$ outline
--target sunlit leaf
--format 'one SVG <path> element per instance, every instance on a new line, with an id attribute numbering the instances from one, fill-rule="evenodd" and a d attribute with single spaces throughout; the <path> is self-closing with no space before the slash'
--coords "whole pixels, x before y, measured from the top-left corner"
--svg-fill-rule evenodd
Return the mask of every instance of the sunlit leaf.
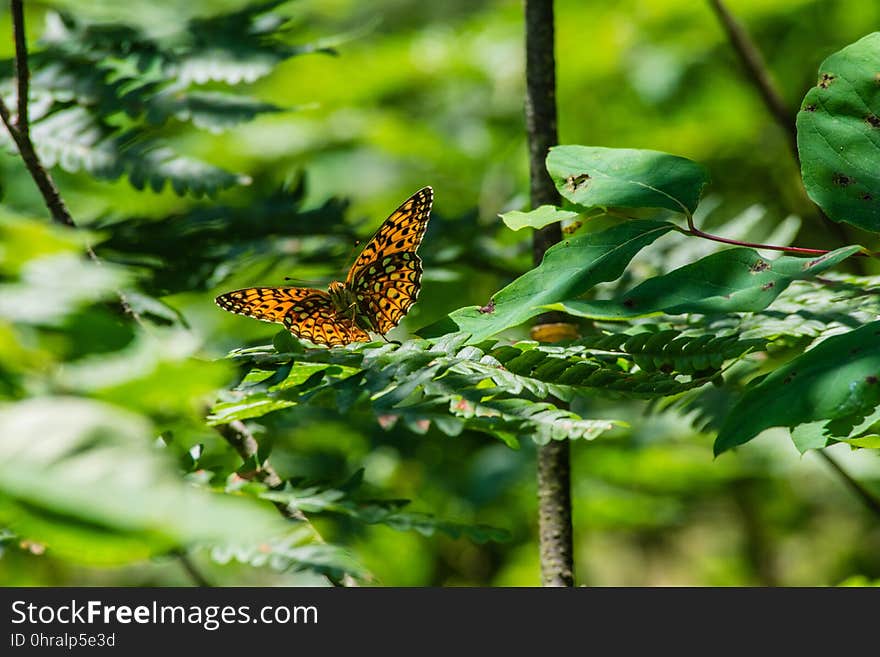
<path id="1" fill-rule="evenodd" d="M 544 312 L 544 306 L 573 298 L 585 292 L 599 282 L 614 280 L 621 275 L 629 262 L 640 250 L 673 228 L 671 223 L 650 221 L 630 221 L 599 232 L 566 239 L 548 249 L 540 266 L 529 271 L 492 296 L 488 309 L 475 306 L 462 308 L 451 313 L 448 318 L 419 332 L 428 337 L 457 330 L 471 334 L 470 341 L 476 343 L 507 329 L 518 325 Z"/>
<path id="2" fill-rule="evenodd" d="M 599 319 L 618 320 L 661 313 L 673 315 L 687 313 L 703 313 L 755 312 L 767 308 L 793 281 L 816 276 L 863 249 L 859 246 L 848 246 L 822 256 L 810 257 L 781 256 L 772 260 L 762 258 L 752 249 L 740 247 L 721 251 L 662 276 L 651 278 L 614 300 L 569 300 L 546 307 L 574 315 Z"/>
<path id="3" fill-rule="evenodd" d="M 750 387 L 740 401 L 732 408 L 719 433 L 715 443 L 716 455 L 747 442 L 766 429 L 773 427 L 795 427 L 802 424 L 822 421 L 831 434 L 844 428 L 846 433 L 870 415 L 880 402 L 880 322 L 872 322 L 848 333 L 829 337 L 807 352 L 774 371 L 758 383 Z"/>
<path id="4" fill-rule="evenodd" d="M 285 525 L 271 508 L 246 499 L 199 490 L 181 480 L 167 456 L 153 446 L 152 428 L 137 416 L 102 403 L 68 397 L 46 397 L 0 406 L 0 509 L 4 521 L 19 534 L 47 544 L 50 551 L 71 560 L 88 563 L 124 563 L 189 544 L 240 540 L 242 534 L 257 542 L 279 534 Z"/>
<path id="5" fill-rule="evenodd" d="M 880 154 L 880 88 L 877 77 L 880 66 L 880 32 L 874 32 L 828 57 L 820 66 L 818 83 L 806 94 L 797 117 L 797 137 L 804 183 L 810 196 L 832 220 L 850 223 L 866 230 L 880 231 L 880 171 L 876 165 Z"/>
<path id="6" fill-rule="evenodd" d="M 704 167 L 688 159 L 657 151 L 565 145 L 551 148 L 547 158 L 547 168 L 560 194 L 571 202 L 588 207 L 663 208 L 692 215 L 698 204 L 704 187 L 708 182 L 708 174 Z"/>

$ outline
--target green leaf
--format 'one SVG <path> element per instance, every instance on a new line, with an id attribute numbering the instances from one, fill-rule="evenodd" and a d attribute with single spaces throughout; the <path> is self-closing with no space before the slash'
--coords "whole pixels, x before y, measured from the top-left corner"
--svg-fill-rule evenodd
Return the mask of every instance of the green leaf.
<path id="1" fill-rule="evenodd" d="M 182 95 L 178 92 L 171 91 L 163 94 L 158 94 L 151 99 L 146 119 L 156 125 L 164 124 L 170 116 L 180 121 L 190 121 L 197 127 L 215 133 L 219 133 L 250 121 L 262 114 L 279 112 L 283 109 L 275 105 L 237 94 L 218 92 L 192 92 Z"/>
<path id="2" fill-rule="evenodd" d="M 809 196 L 835 221 L 846 222 L 867 230 L 880 231 L 880 168 L 876 165 L 880 159 L 880 85 L 877 77 L 880 72 L 880 32 L 874 32 L 828 57 L 820 66 L 818 84 L 806 94 L 797 117 L 797 138 L 803 178 Z"/>
<path id="3" fill-rule="evenodd" d="M 695 211 L 704 187 L 708 182 L 708 173 L 704 167 L 688 159 L 657 151 L 565 145 L 551 148 L 546 161 L 548 171 L 561 195 L 572 202 L 585 207 L 663 208 L 689 215 Z"/>
<path id="4" fill-rule="evenodd" d="M 67 255 L 79 255 L 94 236 L 86 230 L 71 231 L 66 227 L 40 219 L 21 216 L 13 213 L 8 208 L 0 206 L 0 244 L 4 245 L 0 253 L 0 274 L 7 276 L 19 276 L 28 263 L 42 256 Z"/>
<path id="5" fill-rule="evenodd" d="M 287 379 L 274 382 L 267 390 L 259 386 L 241 386 L 214 407 L 210 422 L 217 424 L 237 417 L 250 418 L 297 405 L 322 405 L 347 413 L 368 409 L 384 429 L 400 422 L 416 434 L 424 434 L 433 426 L 447 435 L 458 435 L 465 429 L 488 433 L 512 447 L 518 446 L 518 436 L 528 436 L 539 442 L 566 439 L 592 439 L 621 423 L 612 420 L 587 418 L 544 401 L 548 397 L 571 399 L 575 385 L 636 392 L 660 389 L 676 392 L 706 383 L 707 379 L 678 380 L 661 373 L 631 372 L 616 362 L 608 363 L 586 354 L 583 346 L 567 351 L 530 343 L 488 351 L 472 346 L 462 346 L 468 335 L 455 333 L 432 342 L 415 339 L 402 344 L 359 345 L 345 350 L 310 349 L 296 354 L 278 354 L 269 347 L 235 351 L 232 358 L 261 368 L 254 380 L 265 380 L 271 367 L 288 373 Z M 315 370 L 317 376 L 302 381 L 303 373 L 321 362 L 339 365 Z"/>
<path id="6" fill-rule="evenodd" d="M 308 514 L 327 513 L 342 515 L 367 524 L 383 524 L 401 531 L 416 531 L 428 537 L 439 531 L 456 538 L 464 535 L 477 542 L 509 540 L 508 532 L 485 525 L 471 525 L 438 519 L 429 514 L 400 510 L 408 504 L 408 500 L 381 500 L 352 497 L 349 488 L 323 488 L 316 486 L 298 488 L 289 483 L 281 490 L 271 490 L 263 493 L 262 497 Z"/>
<path id="7" fill-rule="evenodd" d="M 190 331 L 157 329 L 149 335 L 142 334 L 123 350 L 81 358 L 68 363 L 52 378 L 56 385 L 69 392 L 75 392 L 120 405 L 168 420 L 175 415 L 202 416 L 199 399 L 210 399 L 212 395 L 228 378 L 228 368 L 222 363 L 210 362 L 197 358 L 198 341 Z"/>
<path id="8" fill-rule="evenodd" d="M 46 166 L 59 166 L 67 172 L 85 171 L 99 178 L 114 180 L 125 174 L 135 188 L 142 189 L 148 186 L 158 193 L 169 182 L 177 194 L 209 195 L 235 185 L 248 185 L 252 181 L 246 175 L 232 173 L 194 158 L 181 155 L 158 140 L 137 129 L 123 133 L 95 117 L 84 108 L 77 106 L 60 110 L 33 125 L 32 136 L 38 154 Z M 0 138 L 8 144 L 11 138 L 0 132 Z"/>
<path id="9" fill-rule="evenodd" d="M 856 245 L 841 248 L 825 255 L 812 258 L 781 256 L 774 260 L 765 260 L 751 248 L 734 248 L 715 253 L 664 275 L 647 280 L 615 300 L 569 300 L 547 306 L 576 316 L 608 320 L 619 320 L 661 313 L 671 314 L 702 313 L 756 312 L 767 308 L 793 281 L 812 277 L 830 268 L 863 249 Z"/>
<path id="10" fill-rule="evenodd" d="M 527 212 L 513 211 L 505 213 L 500 215 L 505 224 L 512 230 L 520 230 L 521 228 L 528 227 L 538 229 L 555 222 L 576 219 L 581 213 L 569 211 L 550 205 L 543 205 L 535 209 Z"/>
<path id="11" fill-rule="evenodd" d="M 811 422 L 824 421 L 824 428 L 834 433 L 848 431 L 862 422 L 880 404 L 880 322 L 875 321 L 848 333 L 829 337 L 807 352 L 774 371 L 756 385 L 750 386 L 739 402 L 731 409 L 720 430 L 715 443 L 715 455 L 747 442 L 766 429 L 773 427 L 794 427 Z M 814 447 L 813 438 L 801 442 Z"/>
<path id="12" fill-rule="evenodd" d="M 23 323 L 43 325 L 57 325 L 77 309 L 94 302 L 114 297 L 117 289 L 127 278 L 125 270 L 113 265 L 99 265 L 75 253 L 60 253 L 30 260 L 21 267 L 19 282 L 0 284 L 0 318 Z"/>
<path id="13" fill-rule="evenodd" d="M 582 294 L 598 283 L 618 278 L 636 253 L 675 227 L 670 223 L 653 221 L 633 221 L 623 223 L 600 232 L 567 239 L 548 249 L 541 264 L 515 280 L 491 297 L 494 304 L 488 313 L 476 306 L 465 307 L 451 313 L 448 318 L 422 330 L 419 334 L 430 337 L 457 330 L 471 333 L 470 343 L 479 342 L 542 313 L 547 305 L 560 302 Z"/>
<path id="14" fill-rule="evenodd" d="M 324 543 L 310 526 L 299 526 L 282 537 L 260 542 L 232 543 L 216 546 L 211 549 L 211 558 L 222 565 L 234 560 L 255 567 L 267 567 L 277 571 L 312 571 L 326 576 L 337 581 L 347 574 L 359 578 L 370 578 L 369 573 L 341 546 Z"/>
<path id="15" fill-rule="evenodd" d="M 156 434 L 141 418 L 102 403 L 67 397 L 43 397 L 0 407 L 0 519 L 18 534 L 46 544 L 53 553 L 73 561 L 85 563 L 123 563 L 199 542 L 240 542 L 243 535 L 255 543 L 283 533 L 286 525 L 270 507 L 242 497 L 206 492 L 180 479 L 170 457 L 152 445 Z"/>

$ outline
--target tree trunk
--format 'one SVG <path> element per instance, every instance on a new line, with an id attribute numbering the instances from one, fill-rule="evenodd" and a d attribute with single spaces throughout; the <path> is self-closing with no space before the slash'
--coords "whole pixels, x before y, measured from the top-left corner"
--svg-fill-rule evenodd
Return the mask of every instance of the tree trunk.
<path id="1" fill-rule="evenodd" d="M 532 208 L 545 204 L 559 205 L 559 196 L 545 168 L 545 158 L 550 147 L 558 144 L 555 90 L 554 26 L 553 0 L 525 0 L 526 62 L 526 79 L 527 87 L 525 108 L 530 167 L 530 199 Z M 570 482 L 570 450 L 568 441 L 553 441 L 538 449 L 537 474 L 538 478 L 540 557 L 543 586 L 574 586 Z M 533 240 L 533 258 L 535 265 L 540 264 L 547 249 L 561 240 L 561 226 L 557 222 L 535 232 Z M 555 313 L 548 313 L 539 317 L 537 322 L 541 324 L 561 321 Z"/>

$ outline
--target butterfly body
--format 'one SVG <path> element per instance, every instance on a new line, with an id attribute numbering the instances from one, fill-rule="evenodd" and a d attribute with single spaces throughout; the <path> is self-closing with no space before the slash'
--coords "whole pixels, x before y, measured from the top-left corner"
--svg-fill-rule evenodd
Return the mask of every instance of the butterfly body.
<path id="1" fill-rule="evenodd" d="M 318 344 L 333 346 L 369 341 L 367 330 L 383 335 L 396 326 L 416 300 L 420 289 L 421 261 L 416 252 L 426 230 L 433 199 L 432 189 L 427 186 L 408 199 L 386 219 L 353 264 L 344 282 L 332 281 L 326 292 L 314 288 L 294 287 L 259 287 L 237 290 L 218 296 L 215 302 L 223 309 L 265 321 L 282 323 L 294 335 Z"/>

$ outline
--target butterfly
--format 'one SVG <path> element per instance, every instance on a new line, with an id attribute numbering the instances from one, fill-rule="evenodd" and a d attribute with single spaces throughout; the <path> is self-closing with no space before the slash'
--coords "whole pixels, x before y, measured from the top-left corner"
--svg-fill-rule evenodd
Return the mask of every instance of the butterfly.
<path id="1" fill-rule="evenodd" d="M 332 281 L 326 291 L 303 287 L 255 287 L 236 290 L 218 296 L 215 301 L 222 309 L 264 321 L 282 323 L 294 336 L 332 347 L 370 340 L 369 331 L 385 336 L 406 314 L 418 297 L 422 271 L 421 260 L 416 252 L 425 234 L 433 202 L 433 189 L 427 186 L 410 197 L 387 218 L 366 245 L 350 269 L 344 282 Z"/>

